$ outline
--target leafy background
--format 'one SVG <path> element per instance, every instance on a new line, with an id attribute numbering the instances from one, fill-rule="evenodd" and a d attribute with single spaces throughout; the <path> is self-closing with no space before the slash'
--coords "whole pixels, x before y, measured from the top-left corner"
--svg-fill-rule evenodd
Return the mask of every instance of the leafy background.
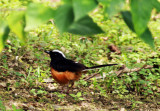
<path id="1" fill-rule="evenodd" d="M 0 107 L 1 110 L 47 110 L 54 109 L 58 110 L 62 109 L 67 110 L 73 109 L 78 110 L 105 109 L 114 110 L 118 110 L 155 109 L 159 109 L 160 100 L 159 96 L 160 88 L 159 84 L 160 82 L 159 68 L 160 60 L 160 46 L 159 48 L 160 41 L 159 37 L 160 21 L 158 12 L 159 10 L 159 2 L 155 0 L 148 0 L 148 3 L 144 0 L 139 0 L 139 2 L 132 1 L 116 0 L 109 1 L 103 0 L 93 1 L 80 0 L 48 1 L 33 0 L 33 4 L 31 0 L 24 1 L 16 0 L 7 1 L 3 0 L 0 3 L 1 8 L 0 19 L 0 50 L 2 51 L 0 54 L 0 92 L 1 96 Z M 69 94 L 61 93 L 61 86 L 53 81 L 50 82 L 50 72 L 49 63 L 50 59 L 44 52 L 44 50 L 51 50 L 54 49 L 58 49 L 64 52 L 67 58 L 80 62 L 88 66 L 90 66 L 107 63 L 118 63 L 120 66 L 108 67 L 91 71 L 83 75 L 81 79 L 77 81 L 74 89 Z M 120 69 L 126 69 L 118 75 L 118 71 L 123 71 Z M 93 74 L 95 77 L 90 78 Z"/>

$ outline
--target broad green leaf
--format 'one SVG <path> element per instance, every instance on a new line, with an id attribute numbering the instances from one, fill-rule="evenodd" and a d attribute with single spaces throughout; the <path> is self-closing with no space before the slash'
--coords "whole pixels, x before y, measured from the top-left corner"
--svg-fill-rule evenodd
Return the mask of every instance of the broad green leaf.
<path id="1" fill-rule="evenodd" d="M 73 23 L 74 17 L 72 5 L 66 4 L 65 5 L 58 7 L 57 11 L 56 9 L 55 20 L 54 18 L 55 22 L 55 23 L 58 28 L 60 32 L 61 33 L 66 32 L 72 23 Z"/>
<path id="2" fill-rule="evenodd" d="M 141 35 L 139 35 L 140 38 L 152 48 L 154 49 L 154 40 L 150 31 L 148 27 Z M 124 11 L 126 12 L 122 12 L 122 15 L 125 22 L 132 31 L 135 32 L 135 31 L 132 20 L 132 16 L 130 12 L 128 11 Z"/>
<path id="3" fill-rule="evenodd" d="M 20 40 L 24 42 L 25 41 L 25 37 L 24 26 L 25 28 L 24 21 L 24 12 L 16 12 L 18 13 L 14 13 L 8 17 L 8 24 L 12 32 L 13 32 L 18 36 Z"/>
<path id="4" fill-rule="evenodd" d="M 26 26 L 25 30 L 28 30 L 33 29 L 42 24 L 46 22 L 50 19 L 54 17 L 55 15 L 55 10 L 51 9 L 53 8 L 45 7 L 44 5 L 36 3 L 30 3 L 28 7 L 27 6 L 26 15 Z"/>
<path id="5" fill-rule="evenodd" d="M 8 37 L 8 35 L 10 31 L 10 30 L 7 24 L 1 19 L 0 20 L 0 52 L 3 50 L 4 44 Z"/>
<path id="6" fill-rule="evenodd" d="M 132 19 L 131 13 L 128 11 L 123 11 L 122 13 L 121 11 L 123 18 L 123 19 L 129 28 L 134 32 L 135 32 L 133 24 Z"/>
<path id="7" fill-rule="evenodd" d="M 95 23 L 93 21 L 89 16 L 86 16 L 76 22 L 74 22 L 71 26 L 71 28 L 70 26 L 68 32 L 75 34 L 86 35 L 90 35 L 94 34 L 103 33 L 102 29 Z"/>
<path id="8" fill-rule="evenodd" d="M 72 4 L 72 0 L 61 0 L 66 4 Z"/>
<path id="9" fill-rule="evenodd" d="M 154 40 L 150 31 L 149 28 L 147 28 L 144 33 L 140 35 L 140 37 L 145 43 L 149 44 L 152 49 L 154 49 Z"/>
<path id="10" fill-rule="evenodd" d="M 92 11 L 97 5 L 97 1 L 95 0 L 73 0 L 72 3 L 73 1 L 73 6 L 75 18 L 75 22 L 76 21 L 82 18 L 88 14 L 88 12 Z"/>
<path id="11" fill-rule="evenodd" d="M 160 2 L 157 1 L 159 0 L 151 0 L 154 7 L 154 9 L 155 7 L 157 11 L 160 12 Z"/>
<path id="12" fill-rule="evenodd" d="M 131 0 L 131 8 L 132 18 L 134 26 L 135 32 L 139 35 L 140 35 L 147 29 L 147 25 L 150 19 L 151 13 L 153 7 L 152 0 Z"/>
<path id="13" fill-rule="evenodd" d="M 104 5 L 105 9 L 105 12 L 109 15 L 107 16 L 111 17 L 119 12 L 123 9 L 125 2 L 125 0 L 97 0 L 100 2 Z"/>

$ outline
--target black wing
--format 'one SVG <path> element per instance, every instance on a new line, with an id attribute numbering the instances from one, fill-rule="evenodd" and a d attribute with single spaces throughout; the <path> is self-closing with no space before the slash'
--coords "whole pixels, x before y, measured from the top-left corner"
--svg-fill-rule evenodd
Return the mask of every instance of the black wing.
<path id="1" fill-rule="evenodd" d="M 85 67 L 84 65 L 73 61 L 68 59 L 64 59 L 66 60 L 58 61 L 54 63 L 51 62 L 51 67 L 52 67 L 56 70 L 60 72 L 68 71 L 75 72 L 79 72 L 85 69 L 86 69 L 86 65 Z"/>

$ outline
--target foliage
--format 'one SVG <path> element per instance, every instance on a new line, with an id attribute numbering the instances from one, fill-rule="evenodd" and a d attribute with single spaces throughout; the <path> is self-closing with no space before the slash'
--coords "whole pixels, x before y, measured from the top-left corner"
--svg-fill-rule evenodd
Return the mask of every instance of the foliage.
<path id="1" fill-rule="evenodd" d="M 0 21 L 0 50 L 1 52 L 4 46 L 5 41 L 7 40 L 8 36 L 10 30 L 5 22 L 0 19 L 1 23 Z"/>
<path id="2" fill-rule="evenodd" d="M 6 109 L 1 100 L 0 101 L 0 110 L 5 111 L 5 109 Z"/>
<path id="3" fill-rule="evenodd" d="M 31 91 L 30 89 L 30 93 L 32 93 L 34 95 L 38 95 L 47 94 L 47 92 L 42 90 L 38 90 L 36 93 L 36 89 L 32 89 Z"/>
<path id="4" fill-rule="evenodd" d="M 38 3 L 32 3 L 28 2 L 28 5 L 24 11 L 20 11 L 12 14 L 8 17 L 7 18 L 8 23 L 3 23 L 6 19 L 5 17 L 3 21 L 1 16 L 1 20 L 0 28 L 1 26 L 0 38 L 1 40 L 0 51 L 2 51 L 5 41 L 8 37 L 9 29 L 17 35 L 21 41 L 25 42 L 25 32 L 31 30 L 53 18 L 56 25 L 59 30 L 60 33 L 67 32 L 73 33 L 74 34 L 87 35 L 91 35 L 105 32 L 92 20 L 92 19 L 89 15 L 90 12 L 94 12 L 92 11 L 99 6 L 103 6 L 104 17 L 107 13 L 109 18 L 120 12 L 122 12 L 123 18 L 126 23 L 132 31 L 136 33 L 137 35 L 138 36 L 153 48 L 154 48 L 154 41 L 151 33 L 148 27 L 148 23 L 150 19 L 152 8 L 156 8 L 158 12 L 159 10 L 160 3 L 156 0 L 148 0 L 146 3 L 146 0 L 137 0 L 139 1 L 131 0 L 129 1 L 129 5 L 131 9 L 131 10 L 127 12 L 123 11 L 128 9 L 123 7 L 126 5 L 124 4 L 128 5 L 125 0 L 88 0 L 89 1 L 84 0 L 78 1 L 80 0 L 63 0 L 63 5 L 60 6 L 55 9 L 48 7 Z M 2 1 L 1 4 L 5 4 Z"/>
<path id="5" fill-rule="evenodd" d="M 85 99 L 80 96 L 82 96 L 81 92 L 76 93 L 78 94 L 70 94 L 70 96 L 71 96 L 77 101 L 81 101 Z"/>
<path id="6" fill-rule="evenodd" d="M 0 110 L 3 111 L 10 111 L 12 110 L 6 110 L 6 108 L 3 104 L 1 100 L 0 101 Z M 16 106 L 12 105 L 12 109 L 14 109 L 12 111 L 24 111 L 21 109 L 17 109 Z"/>
<path id="7" fill-rule="evenodd" d="M 121 110 L 122 106 L 126 110 L 152 110 L 159 107 L 160 75 L 160 70 L 159 66 L 160 62 L 160 55 L 159 51 L 160 40 L 159 38 L 160 20 L 154 9 L 148 26 L 155 40 L 156 51 L 153 51 L 130 31 L 127 27 L 125 23 L 126 22 L 128 26 L 132 31 L 136 32 L 134 28 L 134 24 L 132 20 L 132 13 L 128 11 L 121 11 L 122 15 L 114 16 L 119 10 L 123 9 L 123 1 L 116 4 L 121 4 L 122 7 L 118 7 L 112 3 L 112 6 L 102 6 L 102 2 L 94 11 L 94 7 L 92 7 L 92 11 L 87 11 L 87 13 L 82 13 L 81 16 L 88 17 L 84 15 L 89 13 L 89 17 L 102 28 L 105 33 L 96 35 L 85 35 L 85 36 L 68 33 L 59 34 L 58 26 L 52 25 L 55 23 L 44 19 L 41 21 L 34 21 L 36 25 L 33 29 L 29 26 L 28 31 L 24 31 L 24 39 L 25 45 L 22 45 L 22 41 L 20 39 L 16 39 L 18 36 L 16 30 L 12 29 L 10 33 L 6 36 L 2 33 L 5 41 L 4 48 L 0 55 L 0 94 L 6 109 L 9 107 L 13 109 L 11 105 L 18 102 L 20 104 L 14 104 L 17 108 L 21 108 L 24 110 L 59 110 L 59 108 L 64 109 L 70 107 L 68 110 L 72 110 L 78 108 L 83 108 L 78 110 L 93 110 L 93 105 L 96 110 L 102 109 L 115 110 Z M 129 72 L 123 72 L 119 77 L 115 72 L 120 70 L 119 66 L 107 67 L 90 71 L 85 74 L 83 74 L 79 81 L 75 82 L 75 88 L 68 94 L 62 93 L 59 84 L 55 83 L 46 83 L 45 79 L 51 77 L 49 63 L 50 59 L 43 51 L 48 49 L 58 49 L 64 52 L 67 58 L 77 61 L 86 65 L 87 66 L 92 66 L 100 64 L 113 63 L 124 64 L 127 68 L 132 69 L 142 68 L 140 71 Z M 16 9 L 21 7 L 25 8 L 29 5 L 27 1 L 10 0 L 11 2 L 4 3 L 3 8 L 9 8 L 11 7 Z M 9 22 L 5 20 L 3 27 L 14 25 L 18 27 L 26 26 L 25 22 L 20 26 L 17 20 L 23 21 L 23 17 L 18 17 Z M 11 17 L 15 15 L 9 10 L 2 14 L 3 19 Z M 120 50 L 119 54 L 110 50 L 108 46 L 113 44 Z M 52 6 L 56 3 L 46 1 L 42 3 L 44 7 Z M 111 15 L 105 15 L 110 11 L 112 7 L 117 7 L 116 10 L 112 10 Z M 95 73 L 99 74 L 88 80 L 85 79 Z M 146 69 L 141 67 L 145 65 L 153 66 L 154 67 Z M 31 20 L 42 15 L 37 13 L 38 14 L 29 19 Z M 21 16 L 27 12 L 17 13 L 16 14 Z M 55 11 L 56 8 L 48 8 Z M 18 33 L 23 33 L 20 29 Z M 58 8 L 61 3 L 56 6 Z M 68 26 L 68 24 L 64 24 L 62 25 Z M 50 87 L 54 89 L 49 90 Z M 66 0 L 65 4 L 69 0 Z M 109 1 L 110 4 L 113 1 Z M 74 22 L 80 21 L 78 20 Z M 31 22 L 30 26 L 33 22 Z"/>
<path id="8" fill-rule="evenodd" d="M 147 28 L 146 28 L 144 33 L 139 35 L 139 37 L 143 40 L 153 48 L 154 48 L 154 38 L 153 40 L 152 35 L 149 29 Z M 122 12 L 122 17 L 123 15 L 124 20 L 130 29 L 134 32 L 135 32 L 135 29 L 132 21 L 132 17 L 130 12 L 128 11 L 124 12 Z"/>

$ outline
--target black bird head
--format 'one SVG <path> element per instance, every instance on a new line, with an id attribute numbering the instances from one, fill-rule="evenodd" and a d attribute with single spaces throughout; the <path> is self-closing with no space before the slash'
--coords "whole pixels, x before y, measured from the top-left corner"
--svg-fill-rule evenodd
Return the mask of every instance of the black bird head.
<path id="1" fill-rule="evenodd" d="M 65 56 L 61 51 L 57 50 L 54 50 L 50 51 L 43 51 L 50 55 L 52 61 L 53 59 L 55 61 L 56 60 L 60 60 L 65 58 Z"/>

